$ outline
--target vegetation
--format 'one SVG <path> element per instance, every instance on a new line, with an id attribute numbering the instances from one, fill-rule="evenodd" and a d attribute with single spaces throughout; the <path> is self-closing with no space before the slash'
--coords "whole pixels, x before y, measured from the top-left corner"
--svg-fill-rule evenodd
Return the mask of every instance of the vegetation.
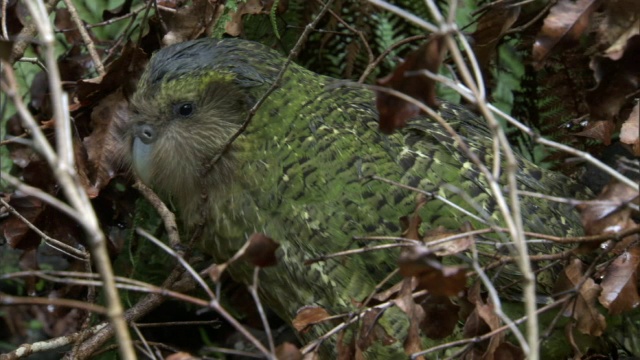
<path id="1" fill-rule="evenodd" d="M 335 326 L 329 335 L 340 358 L 360 358 L 373 343 L 396 343 L 415 358 L 611 358 L 640 356 L 640 241 L 638 183 L 639 174 L 640 4 L 634 0 L 495 1 L 231 0 L 7 1 L 2 2 L 0 29 L 0 135 L 0 347 L 2 360 L 44 353 L 70 358 L 119 357 L 180 358 L 252 354 L 293 359 L 316 355 L 318 339 L 303 343 L 292 333 L 307 332 L 319 323 Z M 238 37 L 260 42 L 314 72 L 342 79 L 376 90 L 381 129 L 392 134 L 414 116 L 428 113 L 446 101 L 462 105 L 489 125 L 496 149 L 505 157 L 510 151 L 583 184 L 571 198 L 558 199 L 543 193 L 518 195 L 577 206 L 582 224 L 561 235 L 519 233 L 511 229 L 440 229 L 423 223 L 415 211 L 398 224 L 398 233 L 365 235 L 387 236 L 383 241 L 310 260 L 308 265 L 334 257 L 365 257 L 372 251 L 384 252 L 401 237 L 417 244 L 399 255 L 398 276 L 364 299 L 354 299 L 362 311 L 337 317 L 321 307 L 303 308 L 289 327 L 264 308 L 258 294 L 259 284 L 239 285 L 227 276 L 226 267 L 235 261 L 247 261 L 258 269 L 277 265 L 272 256 L 278 245 L 258 234 L 251 236 L 243 253 L 216 267 L 196 246 L 198 232 L 187 238 L 175 218 L 172 203 L 165 204 L 122 164 L 123 130 L 129 119 L 129 101 L 151 54 L 163 47 L 202 37 Z M 523 255 L 498 249 L 493 253 L 479 253 L 473 244 L 487 241 L 486 233 L 504 233 L 505 242 L 546 242 L 551 250 Z M 377 321 L 385 311 L 407 315 L 403 339 L 380 331 Z M 525 276 L 504 284 L 499 272 L 517 267 Z M 523 290 L 528 275 L 545 298 Z M 511 209 L 513 188 L 498 190 Z M 416 209 L 425 205 L 423 195 L 416 195 Z M 504 167 L 494 170 L 508 177 L 511 169 Z M 501 215 L 518 221 L 518 211 Z M 400 100 L 393 90 L 414 97 Z M 461 253 L 470 257 L 460 266 Z M 499 276 L 482 278 L 486 271 Z M 447 248 L 436 247 L 449 239 Z"/>

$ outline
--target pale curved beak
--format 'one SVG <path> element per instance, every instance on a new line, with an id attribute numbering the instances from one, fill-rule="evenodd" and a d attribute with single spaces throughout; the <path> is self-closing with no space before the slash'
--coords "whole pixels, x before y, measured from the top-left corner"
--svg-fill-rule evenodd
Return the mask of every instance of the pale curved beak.
<path id="1" fill-rule="evenodd" d="M 149 185 L 151 178 L 152 159 L 153 145 L 157 137 L 157 132 L 153 126 L 146 124 L 141 124 L 136 126 L 135 124 L 133 146 L 132 153 L 133 167 L 136 173 L 145 184 Z"/>

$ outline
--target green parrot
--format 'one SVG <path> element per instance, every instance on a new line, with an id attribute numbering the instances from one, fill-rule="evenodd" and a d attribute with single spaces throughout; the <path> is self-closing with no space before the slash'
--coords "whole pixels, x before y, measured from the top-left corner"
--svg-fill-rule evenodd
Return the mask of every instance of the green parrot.
<path id="1" fill-rule="evenodd" d="M 258 43 L 236 39 L 198 39 L 163 48 L 153 56 L 130 102 L 131 117 L 127 132 L 132 168 L 140 179 L 177 208 L 186 234 L 203 225 L 203 248 L 221 263 L 230 259 L 252 233 L 261 233 L 279 242 L 278 265 L 260 271 L 260 289 L 263 302 L 289 323 L 300 309 L 308 305 L 321 306 L 331 314 L 354 313 L 379 282 L 397 266 L 399 250 L 371 252 L 304 265 L 306 260 L 372 243 L 353 240 L 355 236 L 380 235 L 402 236 L 399 218 L 414 213 L 417 193 L 371 177 L 375 176 L 436 193 L 458 207 L 432 198 L 420 210 L 423 227 L 458 230 L 467 220 L 477 229 L 503 223 L 485 178 L 459 150 L 449 134 L 434 121 L 423 116 L 410 120 L 405 128 L 390 135 L 380 133 L 374 92 L 308 71 L 295 63 L 289 66 L 274 92 L 262 103 L 244 131 L 227 147 L 229 140 L 242 127 L 250 110 L 273 84 L 286 61 L 280 54 Z M 579 232 L 579 221 L 570 207 L 535 198 L 522 197 L 522 210 L 526 230 L 561 236 Z M 491 165 L 491 136 L 481 119 L 461 107 L 442 102 L 439 112 L 465 140 L 474 153 Z M 518 183 L 521 189 L 559 196 L 571 196 L 567 189 L 571 182 L 562 175 L 541 169 L 519 158 Z M 390 334 L 397 334 L 408 323 L 396 312 L 388 310 L 380 320 Z M 228 269 L 235 280 L 251 284 L 253 271 L 248 265 L 237 264 Z M 370 347 L 365 355 L 370 358 L 391 358 L 393 349 L 380 344 Z M 309 340 L 331 327 L 329 323 L 306 335 Z M 488 253 L 497 249 L 487 244 Z"/>

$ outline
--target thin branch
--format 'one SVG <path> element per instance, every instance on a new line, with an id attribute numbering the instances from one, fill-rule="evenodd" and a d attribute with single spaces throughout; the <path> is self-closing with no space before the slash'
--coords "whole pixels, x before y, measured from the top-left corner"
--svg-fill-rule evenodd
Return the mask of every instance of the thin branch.
<path id="1" fill-rule="evenodd" d="M 108 311 L 104 307 L 97 305 L 88 303 L 84 301 L 69 299 L 58 298 L 38 297 L 29 296 L 25 297 L 7 295 L 0 293 L 0 305 L 5 306 L 31 305 L 52 306 L 67 307 L 72 308 L 83 309 L 94 313 L 106 315 Z"/>
<path id="2" fill-rule="evenodd" d="M 0 203 L 8 209 L 12 214 L 20 219 L 24 223 L 33 231 L 37 233 L 44 241 L 47 245 L 59 251 L 64 254 L 76 259 L 83 261 L 90 261 L 90 256 L 86 251 L 77 249 L 47 235 L 39 229 L 28 220 L 24 217 L 14 208 L 11 205 L 1 198 L 0 199 Z"/>
<path id="3" fill-rule="evenodd" d="M 107 326 L 107 323 L 103 323 L 87 329 L 67 335 L 33 343 L 20 345 L 18 348 L 8 353 L 0 354 L 0 360 L 10 360 L 23 358 L 37 353 L 55 350 L 83 340 L 88 336 L 98 333 Z"/>
<path id="4" fill-rule="evenodd" d="M 426 35 L 418 35 L 416 36 L 412 36 L 401 40 L 393 44 L 386 49 L 374 60 L 369 63 L 363 73 L 358 80 L 358 83 L 363 83 L 366 79 L 371 73 L 380 63 L 387 56 L 396 49 L 402 45 L 416 41 L 427 39 L 429 37 Z"/>
<path id="5" fill-rule="evenodd" d="M 252 119 L 265 101 L 280 85 L 280 83 L 289 66 L 297 56 L 307 38 L 327 11 L 334 0 L 328 0 L 316 16 L 312 22 L 307 25 L 289 54 L 285 62 L 271 85 L 249 111 L 245 120 L 241 126 L 227 141 L 220 152 L 208 163 L 203 168 L 202 177 L 206 177 L 213 167 L 219 160 L 230 148 L 235 141 L 246 129 L 250 124 Z"/>
<path id="6" fill-rule="evenodd" d="M 100 76 L 104 76 L 106 73 L 104 66 L 95 48 L 93 41 L 84 26 L 83 22 L 80 18 L 74 5 L 71 0 L 63 0 L 66 5 L 70 15 L 76 26 L 91 57 L 95 67 L 97 71 Z"/>
<path id="7" fill-rule="evenodd" d="M 268 343 L 271 353 L 275 355 L 275 346 L 273 337 L 269 323 L 265 312 L 258 294 L 259 284 L 259 275 L 261 268 L 256 266 L 253 273 L 253 280 L 252 284 L 248 286 L 249 291 L 252 297 L 258 311 Z"/>
<path id="8" fill-rule="evenodd" d="M 82 216 L 81 213 L 72 208 L 67 204 L 38 188 L 27 185 L 5 172 L 0 173 L 0 177 L 11 185 L 16 188 L 16 190 L 39 199 L 60 210 L 73 219 L 80 221 Z"/>
<path id="9" fill-rule="evenodd" d="M 16 40 L 11 50 L 11 54 L 8 61 L 12 64 L 22 58 L 28 46 L 32 44 L 36 35 L 38 32 L 38 28 L 36 22 L 29 22 L 24 26 L 20 32 L 15 38 Z M 45 4 L 45 12 L 48 13 L 56 6 L 59 0 L 47 0 Z"/>
<path id="10" fill-rule="evenodd" d="M 109 317 L 115 328 L 121 355 L 123 359 L 135 359 L 135 355 L 126 323 L 123 316 L 123 310 L 115 284 L 113 273 L 105 242 L 105 238 L 100 228 L 94 211 L 86 193 L 80 183 L 76 173 L 72 149 L 67 95 L 62 90 L 59 70 L 55 53 L 55 39 L 49 19 L 48 10 L 42 0 L 26 2 L 44 46 L 45 61 L 48 69 L 48 77 L 56 129 L 56 143 L 58 147 L 58 155 L 54 153 L 52 148 L 31 116 L 21 116 L 31 131 L 38 149 L 45 154 L 45 158 L 59 182 L 66 197 L 76 211 L 82 214 L 80 224 L 87 236 L 97 268 L 105 284 L 104 288 Z M 5 69 L 5 73 L 13 72 Z"/>
<path id="11" fill-rule="evenodd" d="M 468 344 L 479 343 L 488 339 L 509 329 L 508 324 L 476 337 L 454 341 L 429 348 L 423 351 L 411 354 L 411 359 L 416 359 L 417 357 L 441 350 L 457 346 Z M 563 304 L 569 300 L 572 296 L 566 296 L 552 303 L 542 307 L 536 310 L 536 315 L 541 314 L 558 306 Z M 513 322 L 517 325 L 527 321 L 527 316 L 523 316 Z"/>
<path id="12" fill-rule="evenodd" d="M 133 186 L 135 187 L 155 209 L 161 218 L 168 236 L 171 247 L 174 248 L 181 244 L 176 218 L 174 213 L 170 211 L 166 205 L 155 192 L 145 185 L 137 178 Z"/>
<path id="13" fill-rule="evenodd" d="M 162 250 L 176 259 L 183 267 L 196 281 L 207 294 L 213 301 L 216 297 L 204 280 L 192 266 L 185 260 L 183 256 L 167 246 L 159 240 L 141 228 L 137 228 L 136 233 L 141 236 L 154 243 L 158 247 Z"/>

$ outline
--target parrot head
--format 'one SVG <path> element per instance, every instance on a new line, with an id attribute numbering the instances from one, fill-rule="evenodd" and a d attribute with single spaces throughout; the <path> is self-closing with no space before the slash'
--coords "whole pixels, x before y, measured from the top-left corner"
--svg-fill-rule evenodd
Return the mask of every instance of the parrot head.
<path id="1" fill-rule="evenodd" d="M 228 65 L 215 60 L 230 58 L 216 53 L 225 49 L 215 46 L 213 39 L 202 39 L 165 48 L 154 55 L 139 82 L 138 87 L 130 102 L 130 120 L 127 132 L 127 141 L 130 148 L 128 160 L 137 176 L 146 184 L 162 195 L 171 196 L 172 200 L 188 202 L 200 196 L 200 189 L 204 187 L 218 187 L 231 179 L 233 168 L 233 151 L 226 151 L 228 141 L 244 122 L 253 99 L 246 90 L 254 84 L 241 75 L 239 63 Z M 221 157 L 210 169 L 206 170 L 216 157 Z"/>

